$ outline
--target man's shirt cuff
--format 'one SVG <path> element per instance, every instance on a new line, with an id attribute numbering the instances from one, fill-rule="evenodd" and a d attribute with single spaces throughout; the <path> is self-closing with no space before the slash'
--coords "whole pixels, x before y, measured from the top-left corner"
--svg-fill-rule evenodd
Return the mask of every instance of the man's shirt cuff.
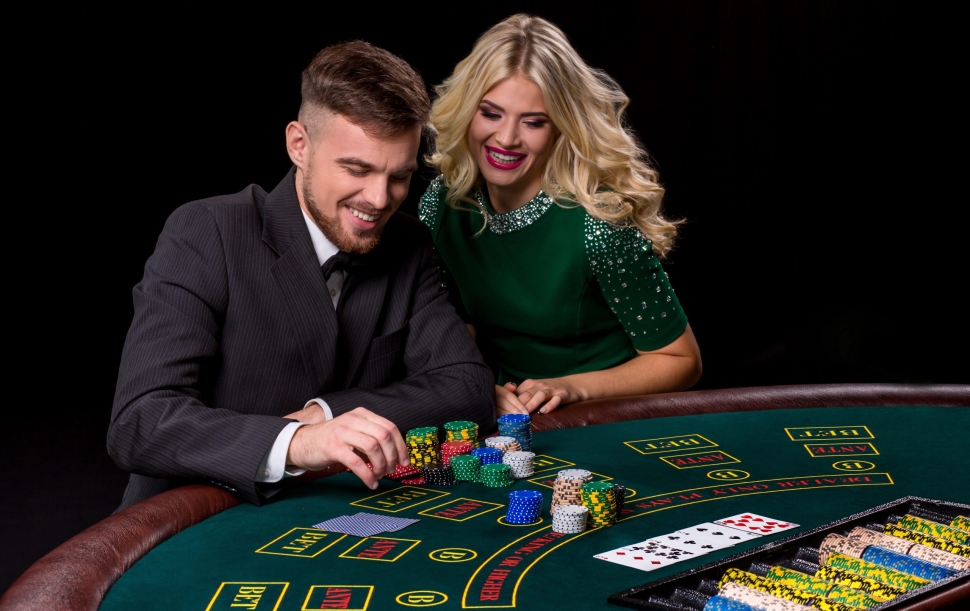
<path id="1" fill-rule="evenodd" d="M 278 482 L 286 476 L 293 476 L 302 474 L 306 469 L 299 469 L 292 471 L 287 471 L 285 462 L 290 443 L 298 428 L 305 425 L 299 422 L 291 422 L 282 429 L 273 445 L 264 458 L 259 468 L 255 481 L 259 483 L 269 483 Z"/>
<path id="2" fill-rule="evenodd" d="M 315 398 L 307 402 L 304 409 L 307 409 L 311 404 L 316 403 L 320 405 L 324 412 L 327 421 L 334 419 L 331 409 L 327 403 L 323 400 L 319 398 Z"/>
<path id="3" fill-rule="evenodd" d="M 306 472 L 306 469 L 287 469 L 285 462 L 291 440 L 297 429 L 305 424 L 298 422 L 291 422 L 282 429 L 273 445 L 267 453 L 260 466 L 255 481 L 259 483 L 272 483 L 277 482 L 286 477 L 298 476 Z M 328 404 L 320 398 L 316 398 L 307 402 L 304 407 L 305 410 L 315 403 L 322 408 L 327 421 L 333 420 L 333 414 Z"/>

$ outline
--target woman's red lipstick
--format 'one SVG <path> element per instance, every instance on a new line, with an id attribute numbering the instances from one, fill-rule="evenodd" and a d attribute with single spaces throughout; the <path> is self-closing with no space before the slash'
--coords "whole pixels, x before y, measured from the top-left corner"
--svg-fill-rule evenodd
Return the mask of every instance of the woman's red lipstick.
<path id="1" fill-rule="evenodd" d="M 486 152 L 486 158 L 490 165 L 498 169 L 505 170 L 511 170 L 521 165 L 527 156 L 527 154 L 519 153 L 508 151 L 495 147 L 485 146 Z M 491 154 L 493 152 L 500 155 L 514 157 L 519 157 L 515 161 L 508 163 L 498 160 Z"/>

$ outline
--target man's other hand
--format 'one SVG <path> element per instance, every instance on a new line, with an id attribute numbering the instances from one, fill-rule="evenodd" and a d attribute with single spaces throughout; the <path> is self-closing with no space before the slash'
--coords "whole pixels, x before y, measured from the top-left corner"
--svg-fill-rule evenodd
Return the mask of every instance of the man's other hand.
<path id="1" fill-rule="evenodd" d="M 286 463 L 307 470 L 320 470 L 334 463 L 341 463 L 353 472 L 372 490 L 377 488 L 379 479 L 387 472 L 393 471 L 398 464 L 408 464 L 408 454 L 404 440 L 394 424 L 362 407 L 358 407 L 329 421 L 314 423 L 299 428 L 293 436 L 288 449 Z M 373 468 L 367 468 L 368 461 Z"/>

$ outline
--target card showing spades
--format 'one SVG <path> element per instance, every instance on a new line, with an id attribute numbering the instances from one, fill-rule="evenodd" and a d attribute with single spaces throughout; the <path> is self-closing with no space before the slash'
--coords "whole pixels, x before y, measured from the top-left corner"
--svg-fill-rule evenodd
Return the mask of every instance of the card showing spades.
<path id="1" fill-rule="evenodd" d="M 655 538 L 599 554 L 594 555 L 595 558 L 645 571 L 651 571 L 685 559 L 696 557 L 698 553 L 664 544 Z"/>
<path id="2" fill-rule="evenodd" d="M 679 530 L 667 536 L 679 536 L 684 538 L 680 541 L 690 540 L 695 542 L 705 553 L 733 546 L 744 541 L 760 538 L 760 535 L 724 527 L 714 523 L 708 522 Z M 686 547 L 686 542 L 680 544 Z"/>

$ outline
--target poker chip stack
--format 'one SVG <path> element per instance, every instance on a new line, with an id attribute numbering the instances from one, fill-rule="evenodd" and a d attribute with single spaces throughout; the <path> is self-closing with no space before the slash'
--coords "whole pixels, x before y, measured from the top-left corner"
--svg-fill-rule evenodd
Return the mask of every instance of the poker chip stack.
<path id="1" fill-rule="evenodd" d="M 626 491 L 626 487 L 619 484 L 614 484 L 614 495 L 616 507 L 616 512 L 615 517 L 618 518 L 622 513 L 624 506 Z"/>
<path id="2" fill-rule="evenodd" d="M 511 475 L 511 469 L 508 464 L 500 463 L 493 463 L 491 464 L 483 464 L 480 471 L 480 478 L 482 483 L 488 487 L 502 487 L 512 485 L 514 481 Z"/>
<path id="3" fill-rule="evenodd" d="M 453 485 L 457 483 L 452 467 L 442 463 L 435 463 L 424 466 L 421 470 L 422 474 L 427 483 L 438 485 Z"/>
<path id="4" fill-rule="evenodd" d="M 453 456 L 450 462 L 456 481 L 465 481 L 476 482 L 480 481 L 480 471 L 481 463 L 479 457 L 468 454 Z"/>
<path id="5" fill-rule="evenodd" d="M 860 539 L 852 539 L 833 533 L 826 536 L 819 548 L 820 558 L 824 564 L 827 556 L 834 552 L 873 563 L 925 579 L 935 581 L 949 577 L 958 571 L 894 551 L 872 545 Z"/>
<path id="6" fill-rule="evenodd" d="M 848 534 L 850 539 L 858 540 L 870 545 L 894 551 L 914 558 L 959 571 L 970 570 L 970 559 L 938 549 L 914 543 L 915 542 L 873 531 L 866 528 L 855 527 Z"/>
<path id="7" fill-rule="evenodd" d="M 530 451 L 532 438 L 531 425 L 531 420 L 529 415 L 525 414 L 504 414 L 498 418 L 498 429 L 499 435 L 511 437 L 518 441 L 523 451 Z"/>
<path id="8" fill-rule="evenodd" d="M 455 456 L 469 454 L 473 448 L 472 442 L 468 441 L 447 441 L 441 444 L 440 449 L 442 462 L 445 464 L 450 464 L 450 460 Z"/>
<path id="9" fill-rule="evenodd" d="M 443 424 L 446 434 L 446 441 L 467 441 L 473 444 L 477 443 L 478 437 L 478 425 L 470 421 L 454 421 Z"/>
<path id="10" fill-rule="evenodd" d="M 540 519 L 541 507 L 543 501 L 541 492 L 533 490 L 515 490 L 510 492 L 509 497 L 510 498 L 505 521 L 511 524 L 532 524 L 536 522 Z"/>
<path id="11" fill-rule="evenodd" d="M 407 431 L 406 440 L 411 464 L 417 468 L 421 468 L 427 465 L 441 462 L 440 453 L 440 449 L 437 436 L 438 432 L 437 427 L 422 427 Z"/>
<path id="12" fill-rule="evenodd" d="M 521 479 L 531 477 L 534 473 L 534 467 L 533 460 L 535 456 L 534 452 L 518 451 L 512 451 L 504 454 L 503 459 L 503 463 L 509 465 L 511 470 L 511 474 L 514 479 Z"/>
<path id="13" fill-rule="evenodd" d="M 579 505 L 559 505 L 553 515 L 552 522 L 552 531 L 564 534 L 577 534 L 583 532 L 586 528 L 587 517 L 589 510 L 585 506 Z"/>
<path id="14" fill-rule="evenodd" d="M 580 491 L 583 505 L 590 509 L 589 522 L 592 527 L 611 526 L 615 523 L 616 510 L 615 495 L 612 483 L 600 481 L 592 482 L 582 483 Z"/>
<path id="15" fill-rule="evenodd" d="M 551 505 L 551 512 L 554 516 L 558 506 L 567 505 L 582 505 L 581 492 L 581 484 L 592 480 L 592 474 L 588 470 L 580 469 L 567 469 L 558 472 L 557 477 L 553 486 L 553 493 Z"/>
<path id="16" fill-rule="evenodd" d="M 502 463 L 503 453 L 500 449 L 494 448 L 487 447 L 483 448 L 478 448 L 471 450 L 470 454 L 479 458 L 483 467 L 490 464 L 498 464 Z"/>
<path id="17" fill-rule="evenodd" d="M 970 545 L 970 533 L 964 532 L 952 527 L 926 519 L 914 516 L 910 514 L 902 516 L 889 516 L 888 521 L 904 528 L 929 535 L 935 537 L 956 542 L 962 545 Z"/>
<path id="18" fill-rule="evenodd" d="M 499 449 L 504 453 L 516 451 L 522 451 L 522 448 L 518 441 L 511 437 L 503 436 L 495 436 L 484 440 L 486 447 L 495 448 Z"/>

